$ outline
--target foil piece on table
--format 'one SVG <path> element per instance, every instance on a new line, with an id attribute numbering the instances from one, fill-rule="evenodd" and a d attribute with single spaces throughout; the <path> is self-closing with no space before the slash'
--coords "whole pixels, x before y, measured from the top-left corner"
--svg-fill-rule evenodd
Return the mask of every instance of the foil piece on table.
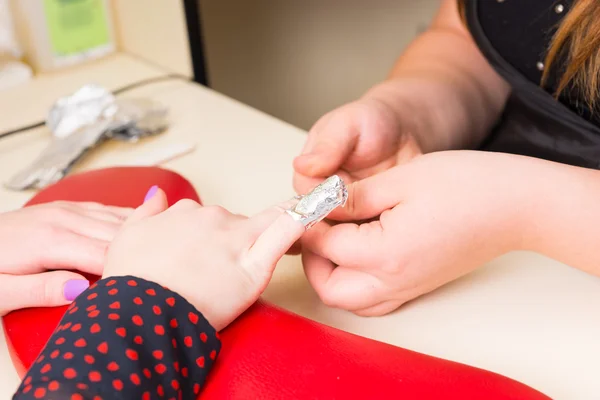
<path id="1" fill-rule="evenodd" d="M 51 108 L 46 120 L 46 124 L 56 138 L 64 138 L 86 126 L 95 123 L 105 112 L 106 108 L 114 104 L 115 98 L 111 92 L 104 88 L 93 84 L 89 84 L 82 87 L 73 94 L 58 99 Z"/>
<path id="2" fill-rule="evenodd" d="M 335 175 L 330 177 L 316 187 L 309 193 L 305 195 L 297 197 L 298 201 L 296 205 L 285 211 L 293 218 L 301 223 L 308 229 L 322 220 L 337 207 L 345 205 L 348 197 L 347 189 L 342 179 L 339 176 Z"/>
<path id="3" fill-rule="evenodd" d="M 41 189 L 60 180 L 69 172 L 76 162 L 83 158 L 88 152 L 104 140 L 106 130 L 109 126 L 111 122 L 111 118 L 104 118 L 91 125 L 83 127 L 68 136 L 64 138 L 55 138 L 30 165 L 15 174 L 9 181 L 5 183 L 5 187 L 12 190 L 24 190 L 32 188 Z"/>
<path id="4" fill-rule="evenodd" d="M 155 135 L 163 132 L 168 126 L 168 108 L 160 103 L 151 99 L 139 98 L 124 98 L 116 100 L 117 111 L 114 117 L 114 124 L 107 132 L 107 137 L 123 141 L 136 142 L 142 138 Z"/>
<path id="5" fill-rule="evenodd" d="M 24 190 L 32 188 L 40 189 L 58 181 L 68 174 L 75 164 L 96 147 L 108 139 L 114 139 L 130 142 L 135 142 L 142 138 L 162 133 L 168 126 L 168 108 L 154 100 L 142 98 L 116 98 L 104 88 L 93 85 L 86 85 L 72 95 L 59 99 L 50 111 L 46 122 L 53 134 L 53 140 L 30 165 L 19 171 L 4 185 L 11 190 Z"/>

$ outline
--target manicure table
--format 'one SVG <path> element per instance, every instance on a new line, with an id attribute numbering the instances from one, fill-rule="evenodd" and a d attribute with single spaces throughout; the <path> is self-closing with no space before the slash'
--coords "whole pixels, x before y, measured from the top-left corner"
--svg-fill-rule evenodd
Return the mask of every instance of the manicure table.
<path id="1" fill-rule="evenodd" d="M 389 379 L 401 382 L 403 377 L 375 373 L 364 364 L 383 365 L 375 353 L 380 352 L 391 369 L 395 365 L 410 376 L 426 367 L 415 361 L 412 370 L 402 363 L 415 355 L 396 358 L 397 347 L 476 367 L 473 374 L 479 376 L 486 371 L 505 376 L 492 380 L 515 395 L 526 386 L 516 385 L 513 380 L 535 389 L 552 398 L 596 399 L 600 390 L 597 374 L 600 369 L 600 280 L 536 254 L 512 253 L 497 259 L 473 273 L 382 317 L 364 318 L 323 305 L 305 279 L 299 257 L 285 256 L 262 299 L 288 312 L 274 311 L 259 304 L 233 327 L 226 340 L 239 344 L 249 339 L 239 327 L 255 317 L 256 329 L 285 329 L 290 326 L 306 334 L 306 342 L 335 340 L 338 346 L 355 346 L 351 352 L 334 355 L 328 361 L 350 358 L 356 370 L 362 368 L 364 379 L 372 379 L 375 386 Z M 72 173 L 130 164 L 131 160 L 167 146 L 185 143 L 195 145 L 195 152 L 165 163 L 162 167 L 181 175 L 196 189 L 204 204 L 219 204 L 234 212 L 250 215 L 293 195 L 291 161 L 304 144 L 305 132 L 201 86 L 181 80 L 170 80 L 141 87 L 124 95 L 151 97 L 169 106 L 172 124 L 166 133 L 137 143 L 108 142 L 85 158 Z M 117 54 L 109 58 L 72 69 L 67 73 L 42 75 L 22 86 L 0 93 L 0 132 L 42 120 L 55 98 L 72 92 L 83 84 L 94 82 L 112 89 L 146 78 L 166 75 L 165 71 L 125 54 Z M 16 171 L 32 160 L 50 140 L 48 131 L 43 127 L 0 140 L 0 182 L 4 182 Z M 0 398 L 8 398 L 20 382 L 9 355 L 4 335 L 0 335 Z M 0 212 L 14 210 L 24 205 L 35 192 L 12 192 L 0 187 Z M 216 377 L 228 377 L 227 366 L 224 361 L 214 372 Z M 219 390 L 209 383 L 206 398 L 218 398 Z M 225 360 L 236 356 L 233 344 L 232 351 L 222 354 Z M 281 398 L 295 398 L 281 387 Z M 332 335 L 314 336 L 314 332 L 326 332 Z M 272 360 L 274 367 L 282 364 L 281 359 Z M 338 329 L 329 331 L 323 325 Z"/>

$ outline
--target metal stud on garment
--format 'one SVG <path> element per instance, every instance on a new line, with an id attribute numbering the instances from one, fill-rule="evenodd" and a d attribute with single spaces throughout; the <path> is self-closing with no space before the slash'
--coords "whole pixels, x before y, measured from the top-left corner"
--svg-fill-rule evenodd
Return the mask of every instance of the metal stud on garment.
<path id="1" fill-rule="evenodd" d="M 565 9 L 563 4 L 558 4 L 554 7 L 554 11 L 558 14 L 561 14 L 564 10 Z"/>
<path id="2" fill-rule="evenodd" d="M 543 71 L 544 69 L 544 63 L 540 61 L 539 60 L 536 64 L 536 68 L 540 71 Z"/>

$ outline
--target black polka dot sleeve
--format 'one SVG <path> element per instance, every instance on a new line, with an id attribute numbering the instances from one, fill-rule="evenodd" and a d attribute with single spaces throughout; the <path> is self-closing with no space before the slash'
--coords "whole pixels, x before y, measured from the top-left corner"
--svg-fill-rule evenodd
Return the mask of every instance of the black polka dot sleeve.
<path id="1" fill-rule="evenodd" d="M 71 305 L 44 349 L 31 367 L 13 399 L 101 400 L 134 399 L 195 399 L 200 391 L 208 373 L 215 360 L 220 349 L 220 341 L 216 332 L 199 312 L 181 296 L 157 284 L 133 277 L 117 277 L 99 281 L 78 297 Z"/>

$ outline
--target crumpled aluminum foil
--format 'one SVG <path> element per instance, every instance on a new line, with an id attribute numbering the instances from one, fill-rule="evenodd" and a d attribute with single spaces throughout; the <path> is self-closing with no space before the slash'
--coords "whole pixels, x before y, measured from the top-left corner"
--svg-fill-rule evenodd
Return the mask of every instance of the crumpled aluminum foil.
<path id="1" fill-rule="evenodd" d="M 336 208 L 340 206 L 345 206 L 348 198 L 348 192 L 345 184 L 339 176 L 333 175 L 316 187 L 309 193 L 305 195 L 296 197 L 298 201 L 296 204 L 286 211 L 290 216 L 304 225 L 307 230 L 322 220 Z"/>
<path id="2" fill-rule="evenodd" d="M 115 105 L 118 109 L 113 117 L 113 123 L 110 128 L 105 134 L 108 138 L 131 142 L 136 142 L 142 138 L 163 132 L 168 126 L 168 109 L 163 105 L 151 99 L 143 98 L 120 98 L 115 101 Z"/>
<path id="3" fill-rule="evenodd" d="M 43 188 L 63 178 L 85 155 L 108 139 L 114 139 L 131 142 L 137 141 L 141 138 L 161 133 L 168 127 L 167 108 L 154 100 L 142 98 L 116 98 L 107 90 L 97 85 L 86 85 L 71 95 L 58 99 L 49 112 L 46 123 L 53 134 L 53 140 L 32 163 L 16 173 L 4 186 L 12 190 L 25 190 L 31 188 Z"/>
<path id="4" fill-rule="evenodd" d="M 50 110 L 46 120 L 46 125 L 52 132 L 55 137 L 59 138 L 63 138 L 84 127 L 96 122 L 104 113 L 106 108 L 115 102 L 115 98 L 110 91 L 102 87 L 93 84 L 89 84 L 82 87 L 71 95 L 60 98 L 56 101 Z"/>

